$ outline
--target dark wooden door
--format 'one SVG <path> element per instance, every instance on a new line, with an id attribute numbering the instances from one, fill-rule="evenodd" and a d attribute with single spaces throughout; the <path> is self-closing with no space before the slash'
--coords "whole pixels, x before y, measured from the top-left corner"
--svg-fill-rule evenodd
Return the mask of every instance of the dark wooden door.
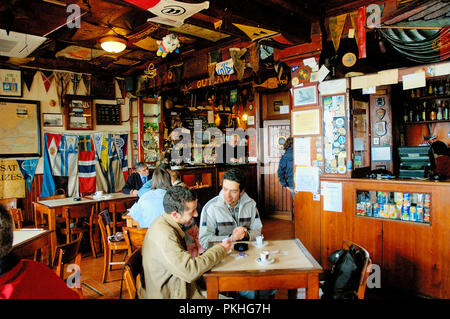
<path id="1" fill-rule="evenodd" d="M 264 160 L 261 166 L 261 170 L 264 193 L 264 206 L 266 215 L 279 218 L 290 220 L 292 219 L 292 194 L 280 184 L 277 173 L 279 162 L 284 152 L 282 146 L 279 142 L 280 138 L 284 137 L 286 138 L 290 136 L 290 120 L 268 120 L 263 123 L 264 131 L 262 142 L 263 142 L 263 156 Z"/>

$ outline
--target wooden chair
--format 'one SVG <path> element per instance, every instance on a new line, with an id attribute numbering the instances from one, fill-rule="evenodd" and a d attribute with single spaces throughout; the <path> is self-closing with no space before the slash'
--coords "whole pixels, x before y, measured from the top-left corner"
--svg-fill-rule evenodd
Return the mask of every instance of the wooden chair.
<path id="1" fill-rule="evenodd" d="M 80 271 L 77 275 L 80 276 L 80 283 L 79 287 L 74 287 L 82 299 L 83 297 L 81 285 L 81 264 L 82 255 L 79 250 L 83 235 L 83 233 L 80 233 L 77 239 L 68 243 L 61 245 L 57 246 L 55 255 L 53 263 L 55 272 L 62 280 L 66 280 L 65 271 L 65 265 L 74 264 L 78 266 Z"/>
<path id="2" fill-rule="evenodd" d="M 122 214 L 127 212 L 127 209 L 131 208 L 131 206 L 138 200 L 133 198 L 134 199 L 130 199 L 121 201 L 114 201 L 110 203 L 109 207 L 110 213 L 112 217 L 112 227 L 113 233 L 116 233 L 118 227 L 122 228 L 126 226 L 126 221 L 117 221 L 117 214 Z"/>
<path id="3" fill-rule="evenodd" d="M 343 244 L 343 248 L 347 250 L 353 245 L 353 246 L 356 250 L 360 250 L 362 251 L 364 256 L 363 265 L 361 272 L 360 282 L 358 287 L 357 294 L 358 299 L 364 299 L 366 286 L 367 286 L 368 277 L 370 274 L 372 263 L 372 259 L 371 261 L 370 255 L 366 249 L 350 241 L 344 239 Z"/>
<path id="4" fill-rule="evenodd" d="M 117 265 L 119 264 L 123 266 L 124 262 L 113 262 L 113 253 L 117 251 L 128 251 L 128 246 L 125 241 L 113 242 L 110 241 L 109 238 L 112 234 L 111 233 L 110 225 L 104 221 L 105 218 L 103 210 L 98 216 L 98 223 L 100 230 L 102 239 L 104 254 L 104 266 L 102 278 L 102 282 L 105 283 L 112 266 L 113 265 Z"/>
<path id="5" fill-rule="evenodd" d="M 142 249 L 138 248 L 128 257 L 124 265 L 124 278 L 129 296 L 129 299 L 140 299 L 140 294 L 139 287 L 144 284 L 143 278 L 142 253 Z"/>
<path id="6" fill-rule="evenodd" d="M 130 228 L 124 227 L 123 230 L 124 237 L 128 247 L 128 254 L 131 255 L 133 251 L 143 246 L 143 242 L 148 229 L 149 228 Z"/>
<path id="7" fill-rule="evenodd" d="M 21 208 L 10 208 L 9 211 L 10 214 L 13 219 L 14 225 L 14 229 L 21 229 L 23 226 L 23 217 Z"/>
<path id="8" fill-rule="evenodd" d="M 48 228 L 48 223 L 45 219 L 42 212 L 40 214 L 39 219 L 36 209 L 34 209 L 34 213 L 35 225 L 38 228 Z M 37 201 L 42 201 L 46 200 L 59 199 L 66 198 L 66 194 L 58 194 L 60 195 L 56 195 L 45 197 L 37 197 Z M 65 223 L 65 219 L 57 215 L 56 219 L 56 223 L 58 224 Z"/>
<path id="9" fill-rule="evenodd" d="M 63 212 L 63 217 L 65 221 L 65 227 L 61 231 L 66 237 L 66 243 L 69 243 L 72 239 L 72 235 L 88 232 L 90 239 L 90 243 L 93 256 L 95 257 L 97 256 L 93 240 L 93 236 L 94 218 L 96 211 L 96 203 L 88 203 L 90 204 L 76 205 L 64 207 Z M 88 218 L 88 222 L 81 220 L 79 220 L 83 218 Z M 72 222 L 76 223 L 75 227 L 71 227 Z"/>

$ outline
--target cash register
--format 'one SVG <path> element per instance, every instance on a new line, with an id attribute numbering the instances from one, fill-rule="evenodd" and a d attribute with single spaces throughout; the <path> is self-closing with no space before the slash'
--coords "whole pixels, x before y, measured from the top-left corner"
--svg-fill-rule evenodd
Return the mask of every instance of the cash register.
<path id="1" fill-rule="evenodd" d="M 434 157 L 432 151 L 430 150 L 430 146 L 406 146 L 402 147 L 399 147 L 398 150 L 400 161 L 399 178 L 425 178 L 429 177 L 430 173 L 435 167 Z"/>

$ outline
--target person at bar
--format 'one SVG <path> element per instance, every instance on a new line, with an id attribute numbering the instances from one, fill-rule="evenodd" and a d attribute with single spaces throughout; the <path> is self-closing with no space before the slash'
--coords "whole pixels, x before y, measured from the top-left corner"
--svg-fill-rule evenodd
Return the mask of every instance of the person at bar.
<path id="1" fill-rule="evenodd" d="M 6 209 L 0 205 L 0 299 L 79 299 L 79 295 L 73 290 L 68 287 L 66 283 L 44 264 L 30 260 L 24 259 L 20 260 L 12 254 L 13 234 L 13 222 L 12 217 Z"/>
<path id="2" fill-rule="evenodd" d="M 142 197 L 145 193 L 151 189 L 152 183 L 152 179 L 147 180 L 138 191 L 138 197 Z M 158 167 L 163 169 L 170 173 L 170 165 L 163 162 Z"/>
<path id="3" fill-rule="evenodd" d="M 163 214 L 164 210 L 163 203 L 163 199 L 167 190 L 171 187 L 170 175 L 167 171 L 159 167 L 154 170 L 152 181 L 152 188 L 141 197 L 139 199 L 130 209 L 129 215 L 136 221 L 138 222 L 141 228 L 148 228 L 157 217 Z"/>
<path id="4" fill-rule="evenodd" d="M 434 173 L 445 178 L 446 178 L 450 177 L 450 161 L 449 150 L 447 144 L 441 141 L 436 141 L 431 144 L 431 147 L 435 156 L 436 168 L 434 171 Z"/>
<path id="5" fill-rule="evenodd" d="M 279 180 L 282 186 L 289 190 L 292 194 L 292 198 L 294 198 L 294 194 L 293 171 L 293 138 L 289 136 L 286 140 L 283 146 L 285 152 L 282 157 L 279 163 L 278 172 L 277 170 Z"/>
<path id="6" fill-rule="evenodd" d="M 233 133 L 230 137 L 227 143 L 224 144 L 223 151 L 224 163 L 229 164 L 244 163 L 245 161 L 245 146 L 239 144 L 241 140 L 240 137 L 237 133 Z"/>
<path id="7" fill-rule="evenodd" d="M 131 174 L 127 180 L 125 185 L 122 190 L 122 193 L 134 195 L 138 195 L 138 192 L 141 187 L 146 183 L 149 178 L 149 169 L 147 165 L 143 162 L 140 162 L 136 164 L 136 171 Z"/>
<path id="8" fill-rule="evenodd" d="M 227 240 L 210 248 L 200 256 L 193 258 L 186 248 L 185 235 L 181 226 L 190 224 L 194 217 L 198 216 L 197 209 L 197 197 L 188 187 L 176 186 L 168 190 L 164 197 L 164 209 L 165 213 L 154 221 L 148 230 L 143 244 L 142 257 L 145 282 L 145 288 L 141 288 L 141 297 L 156 299 L 162 298 L 171 299 L 200 299 L 204 298 L 201 292 L 197 281 L 203 274 L 222 261 L 231 247 L 231 241 Z"/>

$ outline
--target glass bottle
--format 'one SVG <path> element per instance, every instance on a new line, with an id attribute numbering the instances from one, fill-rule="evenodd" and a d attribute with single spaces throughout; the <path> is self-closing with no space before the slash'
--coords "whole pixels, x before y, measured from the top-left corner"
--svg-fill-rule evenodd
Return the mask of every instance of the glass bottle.
<path id="1" fill-rule="evenodd" d="M 431 81 L 429 81 L 428 90 L 427 92 L 428 96 L 434 95 L 433 94 L 433 89 L 431 83 Z"/>
<path id="2" fill-rule="evenodd" d="M 404 109 L 403 120 L 405 123 L 409 121 L 409 117 L 408 114 L 409 114 L 408 110 L 408 106 L 405 102 L 404 107 Z"/>
<path id="3" fill-rule="evenodd" d="M 435 121 L 436 119 L 436 104 L 434 103 L 432 103 L 430 109 L 429 115 L 429 119 L 432 121 Z"/>
<path id="4" fill-rule="evenodd" d="M 409 115 L 408 120 L 409 122 L 413 122 L 414 120 L 414 112 L 413 105 L 410 105 L 409 110 Z"/>
<path id="5" fill-rule="evenodd" d="M 439 95 L 444 95 L 445 92 L 444 83 L 445 85 L 444 80 L 440 80 L 442 81 L 439 81 L 439 85 L 438 92 Z"/>
<path id="6" fill-rule="evenodd" d="M 449 95 L 450 93 L 450 82 L 448 76 L 447 78 L 445 88 L 445 95 Z"/>
<path id="7" fill-rule="evenodd" d="M 437 105 L 436 120 L 442 120 L 442 115 L 443 115 L 442 113 L 441 100 L 438 100 L 436 101 Z"/>
<path id="8" fill-rule="evenodd" d="M 422 110 L 421 115 L 421 121 L 426 121 L 427 117 L 426 115 L 427 109 L 426 102 L 423 102 Z"/>
<path id="9" fill-rule="evenodd" d="M 438 94 L 438 85 L 437 81 L 434 81 L 433 86 L 433 92 L 436 97 Z"/>
<path id="10" fill-rule="evenodd" d="M 448 120 L 450 119 L 449 115 L 450 117 L 449 110 L 450 112 L 449 107 L 448 101 L 445 101 L 443 111 L 443 120 Z"/>
<path id="11" fill-rule="evenodd" d="M 415 109 L 415 113 L 414 116 L 415 116 L 414 120 L 415 122 L 419 122 L 421 119 L 420 104 L 418 104 Z"/>

